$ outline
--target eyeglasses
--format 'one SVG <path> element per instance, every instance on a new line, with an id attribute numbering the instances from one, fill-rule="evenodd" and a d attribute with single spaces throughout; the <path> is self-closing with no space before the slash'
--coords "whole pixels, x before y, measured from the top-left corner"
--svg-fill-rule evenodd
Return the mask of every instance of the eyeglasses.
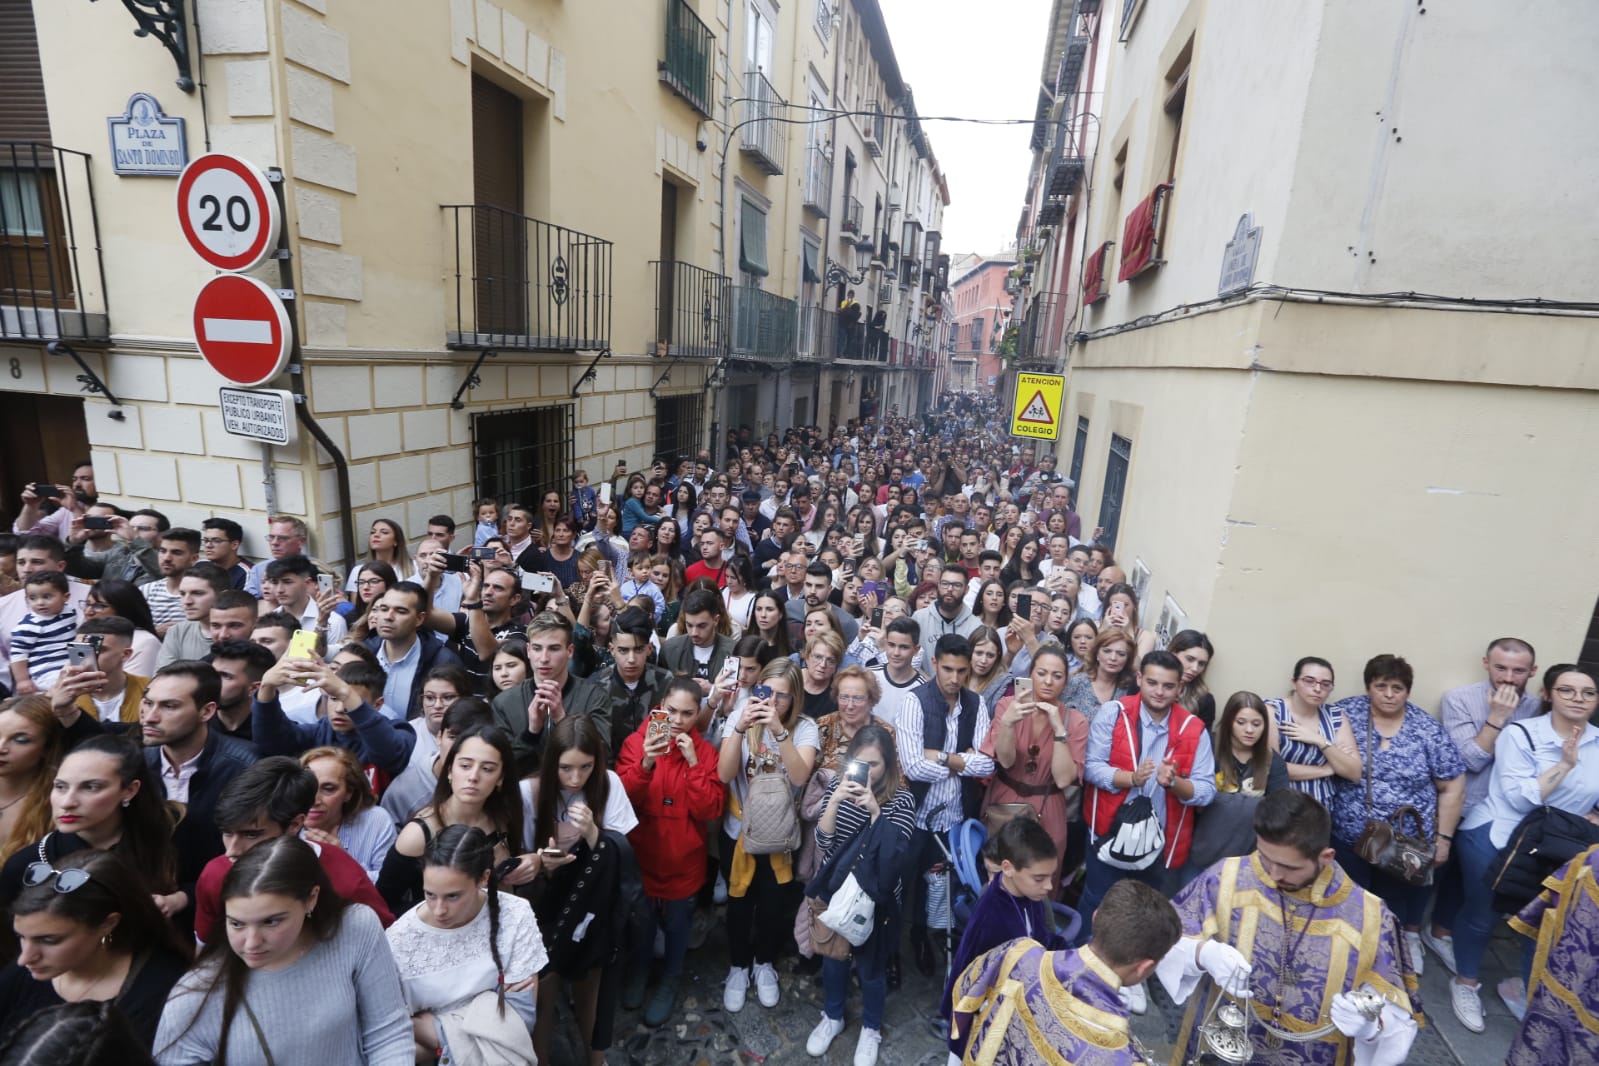
<path id="1" fill-rule="evenodd" d="M 867 696 L 861 695 L 839 695 L 836 702 L 840 705 L 863 705 L 870 702 Z"/>
<path id="2" fill-rule="evenodd" d="M 360 587 L 369 587 L 385 585 L 387 583 L 383 578 L 374 577 L 372 578 L 361 578 L 356 581 L 356 585 Z"/>
<path id="3" fill-rule="evenodd" d="M 225 538 L 202 538 L 200 543 L 204 546 L 214 547 L 228 544 L 229 540 Z"/>
<path id="4" fill-rule="evenodd" d="M 80 888 L 91 880 L 90 874 L 84 869 L 74 868 L 58 871 L 46 861 L 38 861 L 28 865 L 25 870 L 23 880 L 25 886 L 34 887 L 48 882 L 52 877 L 56 880 L 55 891 L 60 894 L 70 893 Z"/>
<path id="5" fill-rule="evenodd" d="M 1566 700 L 1581 702 L 1587 702 L 1599 700 L 1599 692 L 1594 689 L 1584 689 L 1580 690 L 1569 686 L 1562 686 L 1553 689 L 1554 694 Z"/>
<path id="6" fill-rule="evenodd" d="M 1315 689 L 1330 691 L 1334 686 L 1333 680 L 1329 679 L 1317 679 L 1301 676 L 1295 680 Z"/>

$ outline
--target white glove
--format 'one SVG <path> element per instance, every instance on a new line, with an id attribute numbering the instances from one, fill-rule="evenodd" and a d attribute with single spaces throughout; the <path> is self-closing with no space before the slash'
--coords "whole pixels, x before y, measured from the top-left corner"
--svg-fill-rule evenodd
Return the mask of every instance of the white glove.
<path id="1" fill-rule="evenodd" d="M 1353 996 L 1348 991 L 1333 996 L 1330 1009 L 1330 1019 L 1339 1032 L 1345 1036 L 1358 1041 L 1368 1041 L 1376 1038 L 1380 1031 L 1379 1019 L 1367 1019 L 1355 1004 Z"/>
<path id="2" fill-rule="evenodd" d="M 1198 949 L 1197 958 L 1199 966 L 1214 979 L 1222 989 L 1239 998 L 1247 998 L 1250 994 L 1249 978 L 1252 970 L 1251 964 L 1238 950 L 1227 944 L 1214 940 L 1208 940 Z"/>

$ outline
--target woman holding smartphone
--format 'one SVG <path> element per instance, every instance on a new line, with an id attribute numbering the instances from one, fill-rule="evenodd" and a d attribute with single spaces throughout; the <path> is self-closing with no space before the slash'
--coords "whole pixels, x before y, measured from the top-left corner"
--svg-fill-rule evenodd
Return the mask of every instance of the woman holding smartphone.
<path id="1" fill-rule="evenodd" d="M 1015 695 L 999 701 L 994 710 L 990 731 L 978 750 L 994 757 L 996 769 L 985 796 L 984 810 L 1029 805 L 1065 855 L 1069 819 L 1077 812 L 1068 810 L 1067 790 L 1082 778 L 1089 732 L 1089 717 L 1066 706 L 1061 699 L 1067 683 L 1067 662 L 1064 650 L 1054 643 L 1044 643 L 1036 651 L 1029 676 L 1017 680 Z"/>
<path id="2" fill-rule="evenodd" d="M 781 993 L 773 964 L 790 929 L 798 900 L 798 886 L 792 875 L 793 853 L 750 855 L 742 848 L 743 812 L 751 781 L 760 774 L 781 774 L 794 796 L 807 784 L 815 765 L 819 743 L 816 723 L 801 714 L 804 687 L 799 665 L 782 657 L 764 667 L 749 700 L 729 718 L 718 759 L 719 778 L 731 787 L 720 850 L 722 874 L 730 889 L 727 917 L 731 967 L 724 988 L 723 1007 L 732 1014 L 742 1010 L 752 978 L 762 1006 L 775 1008 Z"/>

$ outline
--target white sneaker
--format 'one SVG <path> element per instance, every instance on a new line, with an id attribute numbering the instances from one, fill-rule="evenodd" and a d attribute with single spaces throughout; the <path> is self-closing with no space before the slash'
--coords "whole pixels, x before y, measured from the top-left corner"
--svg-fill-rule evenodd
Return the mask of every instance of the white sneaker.
<path id="1" fill-rule="evenodd" d="M 1131 986 L 1126 986 L 1122 989 L 1126 994 L 1126 1002 L 1130 1011 L 1140 1016 L 1146 1014 L 1148 1007 L 1147 994 L 1143 984 L 1139 983 Z"/>
<path id="2" fill-rule="evenodd" d="M 1404 934 L 1411 962 L 1418 977 L 1424 973 L 1424 962 L 1423 941 L 1420 933 L 1407 931 Z"/>
<path id="3" fill-rule="evenodd" d="M 1452 936 L 1435 936 L 1429 927 L 1422 930 L 1420 934 L 1421 940 L 1441 961 L 1452 975 L 1457 974 L 1453 940 Z M 1418 960 L 1417 973 L 1421 972 Z"/>
<path id="4" fill-rule="evenodd" d="M 744 1006 L 750 979 L 750 972 L 748 968 L 731 967 L 724 988 L 724 1009 L 730 1013 L 738 1013 Z"/>
<path id="5" fill-rule="evenodd" d="M 754 965 L 753 978 L 759 1001 L 765 1008 L 772 1008 L 777 1006 L 780 994 L 777 976 L 773 967 L 770 963 Z"/>
<path id="6" fill-rule="evenodd" d="M 857 1044 L 854 1060 L 854 1066 L 876 1066 L 881 1038 L 880 1030 L 863 1028 Z"/>
<path id="7" fill-rule="evenodd" d="M 1485 1028 L 1483 1013 L 1478 988 L 1462 984 L 1456 980 L 1450 982 L 1451 1001 L 1454 1012 L 1457 1018 L 1465 1028 L 1474 1033 L 1482 1033 Z"/>
<path id="8" fill-rule="evenodd" d="M 831 1019 L 824 1013 L 820 1021 L 810 1034 L 806 1044 L 806 1052 L 813 1057 L 821 1057 L 825 1055 L 832 1042 L 845 1028 L 845 1023 L 842 1019 L 838 1020 Z"/>
<path id="9" fill-rule="evenodd" d="M 1498 995 L 1518 1022 L 1524 1020 L 1527 1006 L 1524 983 L 1520 977 L 1503 979 L 1497 986 Z"/>

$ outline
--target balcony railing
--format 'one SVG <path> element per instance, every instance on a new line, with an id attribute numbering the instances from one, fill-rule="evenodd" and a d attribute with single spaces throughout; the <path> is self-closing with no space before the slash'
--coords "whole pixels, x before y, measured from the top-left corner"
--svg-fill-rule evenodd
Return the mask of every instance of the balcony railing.
<path id="1" fill-rule="evenodd" d="M 727 337 L 726 299 L 728 278 L 688 263 L 677 261 L 652 261 L 651 266 L 655 275 L 656 311 L 655 353 L 659 355 L 693 358 L 716 358 L 725 352 Z"/>
<path id="2" fill-rule="evenodd" d="M 819 306 L 800 307 L 797 353 L 799 360 L 810 362 L 829 363 L 841 356 L 843 339 L 840 334 L 840 324 L 837 312 L 827 310 Z"/>
<path id="3" fill-rule="evenodd" d="M 455 319 L 447 327 L 447 346 L 454 348 L 496 348 L 531 351 L 601 350 L 610 347 L 613 245 L 609 241 L 490 205 L 444 205 L 448 240 L 454 241 Z"/>
<path id="4" fill-rule="evenodd" d="M 829 214 L 832 174 L 832 161 L 825 153 L 822 144 L 813 144 L 807 147 L 803 191 L 803 206 L 824 218 Z"/>
<path id="5" fill-rule="evenodd" d="M 746 119 L 741 128 L 741 150 L 769 175 L 782 175 L 786 156 L 787 134 L 786 122 L 781 121 L 787 105 L 767 79 L 758 71 L 748 71 L 745 75 Z"/>
<path id="6" fill-rule="evenodd" d="M 715 42 L 714 34 L 698 17 L 685 0 L 666 0 L 665 58 L 658 65 L 660 79 L 704 117 L 711 117 L 714 78 Z"/>
<path id="7" fill-rule="evenodd" d="M 0 141 L 0 340 L 46 342 L 54 340 L 108 342 L 110 338 L 103 263 L 96 206 L 87 154 L 45 144 Z"/>
<path id="8" fill-rule="evenodd" d="M 844 216 L 840 225 L 841 232 L 854 234 L 858 236 L 861 232 L 863 205 L 859 199 L 852 197 L 847 197 L 844 206 Z"/>
<path id="9" fill-rule="evenodd" d="M 1053 362 L 1057 353 L 1057 343 L 1061 325 L 1059 316 L 1066 311 L 1068 306 L 1064 298 L 1058 294 L 1044 293 L 1034 297 L 1018 331 L 1016 351 L 1016 361 L 1023 364 Z"/>
<path id="10" fill-rule="evenodd" d="M 731 351 L 735 356 L 771 361 L 791 360 L 795 354 L 797 306 L 796 302 L 751 286 L 729 286 L 730 302 L 733 315 Z"/>

